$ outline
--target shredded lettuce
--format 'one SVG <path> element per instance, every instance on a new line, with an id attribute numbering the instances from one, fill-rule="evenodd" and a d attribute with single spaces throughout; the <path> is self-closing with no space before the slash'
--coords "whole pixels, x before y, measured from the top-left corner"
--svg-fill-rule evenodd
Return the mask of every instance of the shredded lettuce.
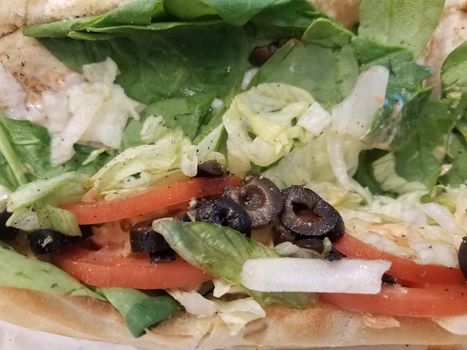
<path id="1" fill-rule="evenodd" d="M 121 143 L 123 131 L 127 123 L 129 117 L 139 118 L 138 111 L 142 110 L 142 105 L 132 100 L 126 96 L 122 88 L 114 83 L 118 73 L 118 68 L 115 62 L 108 58 L 103 62 L 83 66 L 83 74 L 86 81 L 80 84 L 73 86 L 67 91 L 62 92 L 61 98 L 67 102 L 67 107 L 61 116 L 63 128 L 57 132 L 52 133 L 51 148 L 51 165 L 59 165 L 71 159 L 74 153 L 73 145 L 78 142 L 90 142 L 99 143 L 114 149 L 118 149 Z"/>
<path id="2" fill-rule="evenodd" d="M 266 317 L 266 313 L 259 303 L 252 298 L 243 298 L 226 302 L 222 301 L 218 301 L 217 304 L 218 315 L 227 327 L 231 335 L 235 335 L 242 331 L 247 324 L 252 321 Z"/>
<path id="3" fill-rule="evenodd" d="M 262 175 L 274 182 L 279 188 L 286 188 L 295 185 L 304 185 L 313 179 L 318 178 L 323 179 L 333 179 L 333 174 L 328 161 L 326 148 L 325 137 L 319 137 L 314 142 L 310 142 L 303 146 L 294 149 L 274 166 L 262 172 Z"/>
<path id="4" fill-rule="evenodd" d="M 37 180 L 21 187 L 16 191 L 10 195 L 7 201 L 7 212 L 13 213 L 7 222 L 7 226 L 12 226 L 26 231 L 30 231 L 38 229 L 52 229 L 67 235 L 74 236 L 79 236 L 81 233 L 75 216 L 66 210 L 57 207 L 61 204 L 78 200 L 80 200 L 83 195 L 91 186 L 90 178 L 85 175 L 74 173 L 68 173 L 46 180 Z"/>
<path id="5" fill-rule="evenodd" d="M 331 124 L 331 116 L 320 104 L 316 102 L 311 105 L 306 112 L 300 119 L 297 124 L 304 128 L 306 130 L 312 135 L 316 137 L 319 136 L 327 130 Z"/>
<path id="6" fill-rule="evenodd" d="M 305 145 L 298 145 L 274 166 L 264 171 L 263 175 L 269 178 L 282 188 L 293 185 L 305 185 L 311 182 L 323 181 L 330 184 L 337 182 L 343 191 L 355 191 L 368 200 L 370 194 L 351 177 L 358 169 L 359 153 L 368 147 L 360 140 L 369 129 L 374 116 L 383 105 L 386 88 L 390 72 L 385 68 L 380 66 L 374 66 L 361 73 L 350 95 L 342 102 L 331 110 L 330 114 L 315 103 L 310 106 L 302 118 L 298 121 L 298 126 L 303 126 L 308 132 L 300 139 Z"/>
<path id="7" fill-rule="evenodd" d="M 235 335 L 244 329 L 245 325 L 254 320 L 262 318 L 266 316 L 265 310 L 253 298 L 249 297 L 226 301 L 215 299 L 208 299 L 195 290 L 187 291 L 178 289 L 176 290 L 168 290 L 167 292 L 184 307 L 187 312 L 198 317 L 210 317 L 217 315 L 224 323 L 228 329 L 230 334 Z"/>
<path id="8" fill-rule="evenodd" d="M 206 298 L 195 290 L 186 291 L 179 289 L 170 289 L 166 291 L 184 307 L 187 312 L 193 315 L 200 317 L 209 317 L 214 315 L 216 311 L 216 305 L 215 301 L 210 300 Z"/>
<path id="9" fill-rule="evenodd" d="M 387 154 L 374 161 L 372 164 L 373 172 L 375 179 L 383 191 L 401 194 L 413 192 L 426 192 L 426 187 L 422 183 L 416 182 L 409 182 L 396 173 L 396 166 L 395 164 L 396 160 L 393 153 L 387 153 Z"/>
<path id="10" fill-rule="evenodd" d="M 291 151 L 296 141 L 304 136 L 302 128 L 294 125 L 302 117 L 308 108 L 315 100 L 304 90 L 284 84 L 262 84 L 236 96 L 223 118 L 225 128 L 228 135 L 227 144 L 229 169 L 235 173 L 242 173 L 248 171 L 252 163 L 264 167 L 272 164 Z"/>
<path id="11" fill-rule="evenodd" d="M 172 171 L 181 169 L 185 175 L 190 176 L 196 175 L 198 161 L 196 151 L 196 146 L 192 145 L 188 138 L 186 138 L 180 130 L 172 130 L 166 129 L 160 138 L 152 144 L 136 146 L 128 149 L 118 155 L 95 174 L 92 178 L 94 185 L 93 189 L 99 193 L 105 195 L 110 194 L 114 195 L 127 193 L 126 189 L 131 189 L 132 193 L 144 190 L 152 186 Z M 159 128 L 150 129 L 157 134 Z"/>

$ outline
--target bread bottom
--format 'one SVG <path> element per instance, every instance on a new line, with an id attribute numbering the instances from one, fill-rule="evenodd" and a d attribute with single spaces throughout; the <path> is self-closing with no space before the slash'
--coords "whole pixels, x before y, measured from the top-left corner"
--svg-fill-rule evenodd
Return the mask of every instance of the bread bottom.
<path id="1" fill-rule="evenodd" d="M 451 334 L 429 320 L 410 318 L 398 318 L 399 326 L 380 329 L 367 326 L 362 314 L 343 311 L 322 302 L 313 308 L 300 310 L 277 306 L 267 308 L 267 318 L 250 323 L 242 333 L 232 336 L 219 318 L 199 318 L 183 313 L 167 321 L 140 338 L 134 338 L 126 327 L 119 313 L 109 304 L 85 297 L 66 297 L 19 289 L 0 287 L 0 319 L 28 328 L 72 337 L 133 345 L 143 349 L 189 349 L 250 348 L 273 349 L 277 348 L 300 349 L 315 347 L 327 347 L 392 344 L 433 345 L 444 345 L 467 344 L 467 337 Z"/>

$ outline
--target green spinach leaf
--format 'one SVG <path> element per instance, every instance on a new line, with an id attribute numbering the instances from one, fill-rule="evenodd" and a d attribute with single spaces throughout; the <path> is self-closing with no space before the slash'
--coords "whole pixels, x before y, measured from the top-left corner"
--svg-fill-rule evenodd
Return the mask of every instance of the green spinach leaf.
<path id="1" fill-rule="evenodd" d="M 59 21 L 50 23 L 27 26 L 23 30 L 23 35 L 42 38 L 54 38 L 67 37 L 71 33 L 80 31 L 89 32 L 96 28 L 117 27 L 131 24 L 133 26 L 145 26 L 150 25 L 153 18 L 157 18 L 164 17 L 161 0 L 136 0 L 125 5 L 116 8 L 102 15 L 91 17 Z"/>
<path id="2" fill-rule="evenodd" d="M 199 0 L 212 8 L 226 21 L 234 25 L 241 26 L 245 24 L 256 15 L 272 7 L 294 2 L 291 0 L 257 0 L 253 1 L 249 0 Z"/>
<path id="3" fill-rule="evenodd" d="M 308 0 L 296 0 L 291 2 L 277 5 L 263 11 L 251 19 L 246 28 L 251 38 L 255 41 L 271 41 L 279 38 L 290 37 L 300 38 L 305 31 L 315 19 L 325 17 L 325 15 L 315 10 Z"/>
<path id="4" fill-rule="evenodd" d="M 402 141 L 398 136 L 406 126 L 410 125 L 410 120 L 418 113 L 413 109 L 417 109 L 421 101 L 426 100 L 431 93 L 431 89 L 422 87 L 423 81 L 432 74 L 429 69 L 419 65 L 412 61 L 389 61 L 390 77 L 387 88 L 384 107 L 375 117 L 372 123 L 371 129 L 365 137 L 365 142 L 374 147 L 382 149 L 390 149 L 395 141 L 397 143 Z"/>
<path id="5" fill-rule="evenodd" d="M 165 295 L 157 296 L 151 296 L 135 289 L 117 288 L 101 288 L 97 290 L 106 297 L 109 301 L 122 315 L 129 329 L 133 336 L 138 337 L 144 334 L 146 329 L 150 328 L 171 317 L 182 309 L 179 303 L 169 296 Z"/>
<path id="6" fill-rule="evenodd" d="M 466 136 L 459 132 L 460 131 L 455 130 L 449 137 L 446 161 L 450 164 L 451 167 L 445 175 L 441 177 L 441 182 L 445 184 L 453 185 L 457 185 L 464 184 L 467 178 L 467 141 Z"/>
<path id="7" fill-rule="evenodd" d="M 74 146 L 76 153 L 71 160 L 59 167 L 53 167 L 50 163 L 50 137 L 46 128 L 24 120 L 14 120 L 0 115 L 0 184 L 13 191 L 20 186 L 35 180 L 40 179 L 48 178 L 66 173 L 72 171 L 78 171 L 83 174 L 92 175 L 112 158 L 112 154 L 106 151 L 93 155 L 96 149 L 90 146 L 78 145 Z"/>
<path id="8" fill-rule="evenodd" d="M 117 81 L 131 98 L 149 104 L 169 98 L 191 96 L 215 92 L 220 99 L 234 86 L 239 86 L 247 66 L 248 46 L 246 35 L 242 29 L 225 25 L 213 24 L 201 26 L 182 26 L 158 32 L 147 33 L 143 32 L 138 35 L 132 35 L 128 38 L 122 38 L 100 41 L 84 41 L 65 39 L 46 39 L 42 41 L 46 48 L 73 70 L 80 71 L 83 64 L 101 61 L 110 56 L 117 64 L 121 72 Z"/>
<path id="9" fill-rule="evenodd" d="M 381 195 L 385 193 L 381 188 L 379 183 L 374 176 L 372 164 L 374 161 L 383 156 L 386 152 L 381 150 L 375 149 L 367 150 L 360 153 L 359 158 L 358 164 L 358 168 L 354 176 L 355 180 L 357 180 L 360 185 L 369 189 L 373 194 L 377 194 Z"/>
<path id="10" fill-rule="evenodd" d="M 455 49 L 446 59 L 443 64 L 441 71 L 442 88 L 445 95 L 451 92 L 463 92 L 467 93 L 467 41 L 466 41 Z"/>
<path id="11" fill-rule="evenodd" d="M 303 36 L 303 41 L 291 40 L 274 54 L 260 69 L 250 85 L 254 86 L 266 82 L 281 82 L 305 89 L 320 103 L 329 106 L 335 105 L 348 96 L 358 77 L 359 69 L 351 44 L 352 33 L 326 19 L 317 19 L 306 31 Z"/>
<path id="12" fill-rule="evenodd" d="M 413 109 L 414 113 L 406 123 L 395 141 L 392 148 L 396 159 L 396 172 L 409 181 L 417 181 L 424 184 L 430 189 L 436 184 L 441 172 L 441 166 L 446 155 L 448 140 L 448 136 L 460 115 L 460 111 L 452 108 L 452 101 L 448 99 L 442 100 L 426 100 L 421 99 L 418 107 Z"/>
<path id="13" fill-rule="evenodd" d="M 379 1 L 371 0 L 363 0 L 360 5 L 360 25 L 358 31 L 359 37 L 370 39 L 382 44 L 393 46 L 400 46 L 409 49 L 416 58 L 419 55 L 425 46 L 430 36 L 438 23 L 444 4 L 445 0 L 432 0 L 428 1 L 424 0 L 383 0 Z"/>
<path id="14" fill-rule="evenodd" d="M 413 55 L 410 50 L 399 46 L 393 46 L 387 45 L 368 39 L 357 36 L 352 39 L 352 45 L 356 56 L 360 65 L 364 68 L 369 66 L 380 65 L 384 66 L 390 69 L 391 65 L 395 62 L 408 62 L 413 60 Z"/>

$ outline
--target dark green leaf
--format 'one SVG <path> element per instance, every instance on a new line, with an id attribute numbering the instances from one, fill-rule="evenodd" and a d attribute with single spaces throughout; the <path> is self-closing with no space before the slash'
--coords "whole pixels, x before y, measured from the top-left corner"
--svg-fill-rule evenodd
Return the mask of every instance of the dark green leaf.
<path id="1" fill-rule="evenodd" d="M 259 13 L 272 7 L 293 2 L 293 0 L 257 0 L 253 1 L 249 0 L 200 0 L 204 3 L 208 5 L 215 10 L 218 14 L 220 16 L 229 23 L 237 26 L 241 26 L 247 23 L 252 18 Z"/>
<path id="2" fill-rule="evenodd" d="M 315 44 L 323 47 L 330 48 L 334 48 L 339 49 L 349 44 L 355 35 L 341 26 L 327 19 L 322 18 L 316 20 L 313 24 L 309 26 L 302 36 L 302 41 L 306 43 Z"/>
<path id="3" fill-rule="evenodd" d="M 441 171 L 441 167 L 447 151 L 447 146 L 448 136 L 460 116 L 458 111 L 452 108 L 452 100 L 436 100 L 421 100 L 418 108 L 414 108 L 414 114 L 407 121 L 397 138 L 393 144 L 393 148 L 396 161 L 396 172 L 409 181 L 417 181 L 425 184 L 428 188 L 432 188 L 436 184 Z"/>
<path id="4" fill-rule="evenodd" d="M 46 128 L 23 120 L 14 120 L 6 117 L 0 116 L 0 184 L 12 190 L 16 189 L 20 185 L 39 179 L 53 177 L 71 171 L 77 171 L 83 174 L 92 175 L 113 157 L 107 152 L 100 153 L 93 161 L 83 164 L 95 149 L 91 147 L 78 145 L 74 146 L 76 153 L 71 160 L 59 167 L 53 167 L 50 163 L 50 137 Z"/>
<path id="5" fill-rule="evenodd" d="M 151 24 L 153 17 L 162 15 L 162 5 L 161 0 L 136 0 L 125 5 L 116 8 L 105 14 L 97 16 L 77 19 L 59 21 L 50 23 L 34 25 L 23 28 L 24 35 L 28 36 L 44 38 L 53 38 L 66 37 L 71 32 L 81 31 L 86 32 L 94 28 L 98 28 L 113 27 L 123 25 L 143 26 Z"/>
<path id="6" fill-rule="evenodd" d="M 384 194 L 378 182 L 375 178 L 373 172 L 372 163 L 386 153 L 385 151 L 379 150 L 374 149 L 361 152 L 359 156 L 358 167 L 357 171 L 354 176 L 355 180 L 361 185 L 368 188 L 373 194 Z"/>
<path id="7" fill-rule="evenodd" d="M 82 41 L 66 39 L 43 39 L 43 44 L 64 63 L 73 70 L 80 71 L 83 64 L 101 61 L 110 56 L 117 64 L 121 72 L 116 82 L 125 89 L 128 96 L 148 104 L 169 98 L 191 96 L 198 94 L 214 93 L 221 98 L 234 86 L 238 86 L 247 67 L 248 45 L 244 30 L 228 26 L 215 24 L 202 26 L 183 26 L 151 33 L 141 33 L 132 37 L 101 41 Z"/>
<path id="8" fill-rule="evenodd" d="M 382 0 L 378 1 L 372 0 L 363 0 L 360 5 L 360 24 L 358 32 L 360 37 L 370 39 L 382 44 L 407 48 L 413 53 L 415 58 L 421 53 L 433 31 L 437 25 L 444 5 L 444 0 L 432 0 L 428 1 L 424 0 Z"/>
<path id="9" fill-rule="evenodd" d="M 156 116 L 162 116 L 164 120 L 164 125 L 171 128 L 179 127 L 184 131 L 185 135 L 192 139 L 197 135 L 199 128 L 210 108 L 215 95 L 214 93 L 209 93 L 205 94 L 200 94 L 190 97 L 175 98 L 161 101 L 150 105 L 141 113 L 143 118 L 151 115 Z"/>
<path id="10" fill-rule="evenodd" d="M 217 16 L 217 11 L 213 8 L 206 4 L 201 0 L 192 0 L 188 1 L 184 0 L 164 0 L 163 5 L 166 12 L 170 15 L 176 18 L 187 20 L 199 19 L 210 16 Z"/>
<path id="11" fill-rule="evenodd" d="M 152 116 L 157 117 L 162 115 L 164 122 L 164 126 L 171 128 L 181 128 L 187 137 L 193 140 L 198 134 L 200 128 L 205 118 L 211 111 L 211 104 L 215 96 L 214 94 L 198 94 L 191 97 L 174 98 L 160 101 L 147 106 L 141 114 L 140 120 L 131 120 L 125 130 L 123 136 L 121 148 L 122 150 L 145 143 L 141 140 L 140 133 L 147 117 Z M 221 121 L 216 121 L 216 127 Z"/>
<path id="12" fill-rule="evenodd" d="M 450 92 L 463 91 L 467 93 L 467 41 L 461 45 L 454 50 L 447 58 L 444 62 L 441 71 L 441 75 L 442 87 L 445 94 Z"/>
<path id="13" fill-rule="evenodd" d="M 106 297 L 109 301 L 122 315 L 129 329 L 133 336 L 138 337 L 144 334 L 146 329 L 150 328 L 171 317 L 182 309 L 179 303 L 169 296 L 150 296 L 134 289 L 114 288 L 100 288 L 98 291 Z"/>
<path id="14" fill-rule="evenodd" d="M 407 62 L 412 61 L 413 55 L 410 50 L 397 46 L 390 46 L 379 43 L 372 40 L 366 39 L 359 37 L 354 37 L 352 44 L 356 56 L 360 64 L 364 67 L 368 66 L 381 65 L 390 68 L 392 62 Z"/>
<path id="15" fill-rule="evenodd" d="M 290 37 L 300 38 L 305 31 L 315 19 L 325 16 L 313 8 L 309 1 L 305 0 L 296 0 L 291 2 L 272 7 L 262 12 L 251 19 L 248 30 L 256 40 L 274 40 L 279 38 Z"/>
<path id="16" fill-rule="evenodd" d="M 386 100 L 383 108 L 374 118 L 371 129 L 365 137 L 365 141 L 372 146 L 383 149 L 389 149 L 393 143 L 404 142 L 397 136 L 404 133 L 403 129 L 410 126 L 410 121 L 418 113 L 418 109 L 420 102 L 427 99 L 431 93 L 431 88 L 422 88 L 422 84 L 425 79 L 431 75 L 430 70 L 411 61 L 405 62 L 389 61 L 389 68 L 391 72 L 386 93 Z"/>
<path id="17" fill-rule="evenodd" d="M 464 184 L 467 178 L 467 141 L 466 137 L 456 130 L 455 132 L 450 135 L 448 145 L 446 162 L 452 166 L 445 175 L 441 177 L 441 182 L 445 184 L 453 185 L 457 185 Z"/>
<path id="18" fill-rule="evenodd" d="M 327 20 L 318 18 L 310 27 L 304 35 L 305 42 L 291 40 L 274 54 L 260 69 L 251 83 L 251 87 L 266 82 L 270 83 L 277 82 L 286 83 L 306 90 L 320 103 L 328 106 L 337 104 L 347 97 L 355 83 L 359 72 L 359 68 L 350 43 L 351 33 Z"/>

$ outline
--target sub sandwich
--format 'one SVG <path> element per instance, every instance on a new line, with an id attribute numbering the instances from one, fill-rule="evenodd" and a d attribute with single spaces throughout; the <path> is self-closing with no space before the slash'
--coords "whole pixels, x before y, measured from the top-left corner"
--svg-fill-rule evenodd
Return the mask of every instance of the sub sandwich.
<path id="1" fill-rule="evenodd" d="M 0 239 L 0 319 L 29 328 L 74 337 L 134 345 L 143 349 L 302 348 L 389 344 L 450 345 L 467 344 L 467 5 L 466 1 L 419 0 L 375 1 L 237 0 L 139 0 L 73 1 L 28 0 L 0 3 Z"/>

